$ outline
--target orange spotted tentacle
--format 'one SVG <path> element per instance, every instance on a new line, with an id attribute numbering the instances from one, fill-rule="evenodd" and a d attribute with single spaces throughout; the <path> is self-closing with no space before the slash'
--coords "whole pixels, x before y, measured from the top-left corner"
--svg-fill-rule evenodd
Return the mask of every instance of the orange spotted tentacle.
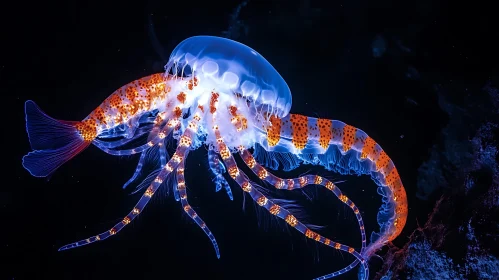
<path id="1" fill-rule="evenodd" d="M 248 150 L 241 150 L 241 157 L 248 167 L 261 179 L 278 189 L 291 190 L 303 188 L 309 185 L 320 185 L 333 192 L 336 196 L 339 199 L 350 208 L 351 208 L 357 218 L 361 234 L 362 252 L 366 246 L 366 235 L 363 220 L 359 210 L 355 204 L 345 195 L 341 191 L 335 184 L 323 177 L 316 175 L 307 175 L 296 178 L 286 179 L 280 178 L 274 175 L 257 162 Z"/>
<path id="2" fill-rule="evenodd" d="M 275 117 L 269 118 L 267 132 L 267 147 L 271 152 L 277 145 L 293 151 L 295 155 L 308 162 L 311 160 L 302 156 L 302 153 L 317 155 L 328 153 L 333 145 L 338 147 L 341 155 L 352 152 L 356 153 L 356 160 L 362 163 L 367 160 L 371 163 L 367 170 L 353 170 L 361 174 L 370 174 L 379 178 L 380 187 L 379 191 L 385 197 L 384 201 L 386 208 L 384 215 L 382 220 L 378 220 L 382 229 L 379 238 L 375 235 L 366 253 L 371 254 L 388 242 L 396 238 L 401 232 L 407 220 L 408 209 L 406 193 L 395 165 L 387 154 L 374 140 L 361 130 L 352 126 L 336 120 L 320 119 L 293 114 L 280 119 Z M 352 168 L 336 158 L 337 162 L 327 162 L 321 163 L 327 167 L 333 164 L 340 165 L 345 171 Z"/>
<path id="3" fill-rule="evenodd" d="M 216 240 L 214 236 L 211 231 L 203 220 L 199 216 L 193 208 L 189 205 L 186 189 L 186 184 L 184 175 L 185 171 L 185 161 L 182 161 L 178 166 L 176 171 L 177 181 L 177 185 L 173 187 L 177 189 L 181 204 L 183 209 L 188 216 L 203 230 L 208 237 L 212 243 L 216 253 L 218 259 L 220 258 L 220 254 L 218 245 Z"/>
<path id="4" fill-rule="evenodd" d="M 146 190 L 133 209 L 122 220 L 109 230 L 100 234 L 64 246 L 59 249 L 59 251 L 70 249 L 90 244 L 99 241 L 101 241 L 116 234 L 126 226 L 141 213 L 162 184 L 168 175 L 172 173 L 177 166 L 183 161 L 192 141 L 188 141 L 195 136 L 196 131 L 192 129 L 187 129 L 182 136 L 184 141 L 178 145 L 178 148 L 172 157 L 156 177 Z M 196 127 L 199 120 L 199 118 L 194 118 L 190 123 L 190 127 Z"/>
<path id="5" fill-rule="evenodd" d="M 234 181 L 241 187 L 243 191 L 249 194 L 253 201 L 254 201 L 260 206 L 266 209 L 271 214 L 285 221 L 290 226 L 296 229 L 307 237 L 332 248 L 350 253 L 361 263 L 366 280 L 368 279 L 369 273 L 366 260 L 362 256 L 362 255 L 353 248 L 328 239 L 313 231 L 301 222 L 286 209 L 276 204 L 265 196 L 250 183 L 246 175 L 239 169 L 233 156 L 221 137 L 217 126 L 215 126 L 215 133 L 217 136 L 218 147 L 223 161 L 227 168 L 229 174 Z"/>
<path id="6" fill-rule="evenodd" d="M 345 195 L 341 191 L 335 184 L 323 177 L 316 175 L 307 175 L 296 178 L 286 179 L 279 178 L 271 173 L 258 163 L 248 150 L 244 149 L 240 151 L 242 159 L 251 170 L 261 179 L 278 189 L 287 190 L 292 190 L 302 188 L 313 184 L 320 185 L 333 192 L 336 196 L 339 199 L 350 208 L 351 208 L 358 222 L 361 235 L 361 256 L 366 247 L 366 235 L 363 220 L 359 210 L 355 204 Z M 317 279 L 325 279 L 337 276 L 352 270 L 359 262 L 358 258 L 344 268 Z"/>

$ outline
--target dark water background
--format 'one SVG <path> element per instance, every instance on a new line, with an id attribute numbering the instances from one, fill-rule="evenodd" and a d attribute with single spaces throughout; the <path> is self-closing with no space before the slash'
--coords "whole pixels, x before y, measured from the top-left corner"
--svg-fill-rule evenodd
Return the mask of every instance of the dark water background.
<path id="1" fill-rule="evenodd" d="M 404 279 L 498 279 L 497 243 L 498 175 L 497 152 L 499 57 L 498 22 L 491 6 L 477 3 L 446 1 L 215 1 L 193 2 L 155 0 L 142 3 L 129 1 L 110 1 L 15 3 L 3 10 L 0 74 L 6 127 L 3 136 L 8 157 L 1 189 L 0 206 L 5 217 L 0 246 L 0 279 L 199 279 L 203 277 L 221 279 L 311 279 L 341 268 L 352 261 L 351 256 L 318 245 L 260 211 L 232 184 L 235 200 L 231 202 L 223 191 L 215 193 L 203 149 L 191 154 L 187 162 L 187 185 L 191 204 L 212 230 L 220 246 L 221 260 L 217 260 L 207 237 L 184 213 L 172 196 L 158 195 L 139 218 L 114 238 L 74 250 L 56 252 L 61 246 L 107 230 L 128 213 L 140 195 L 130 195 L 120 187 L 133 173 L 138 157 L 113 157 L 92 147 L 59 169 L 49 181 L 32 177 L 21 167 L 21 157 L 31 150 L 25 131 L 23 103 L 31 98 L 47 113 L 56 119 L 81 120 L 117 88 L 137 78 L 161 71 L 171 51 L 183 39 L 196 35 L 212 35 L 228 37 L 249 45 L 269 60 L 289 84 L 293 94 L 292 112 L 340 120 L 364 130 L 379 143 L 395 162 L 405 186 L 409 202 L 409 218 L 404 230 L 382 262 L 376 259 L 371 262 L 371 276 Z M 310 222 L 326 226 L 322 232 L 340 242 L 356 247 L 360 244 L 357 224 L 352 212 L 325 190 L 308 190 L 311 201 L 298 194 L 288 194 L 302 204 Z M 304 172 L 320 173 L 335 180 L 347 180 L 340 187 L 361 209 L 368 233 L 377 230 L 376 215 L 382 200 L 369 178 L 324 173 L 320 168 L 305 167 L 283 176 L 296 176 Z M 357 279 L 356 268 L 340 279 Z"/>

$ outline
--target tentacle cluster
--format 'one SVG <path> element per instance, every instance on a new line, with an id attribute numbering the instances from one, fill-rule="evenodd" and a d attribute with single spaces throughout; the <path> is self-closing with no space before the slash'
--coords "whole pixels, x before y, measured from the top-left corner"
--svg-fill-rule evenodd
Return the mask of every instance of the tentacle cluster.
<path id="1" fill-rule="evenodd" d="M 258 205 L 307 237 L 326 246 L 349 253 L 354 257 L 353 262 L 344 268 L 316 279 L 326 279 L 346 273 L 360 264 L 360 278 L 369 279 L 368 259 L 380 248 L 400 234 L 406 222 L 408 209 L 406 193 L 395 165 L 382 148 L 363 131 L 339 121 L 313 118 L 290 113 L 291 93 L 286 83 L 269 62 L 255 51 L 239 43 L 221 38 L 202 36 L 189 39 L 179 45 L 173 52 L 165 73 L 154 74 L 134 81 L 118 89 L 84 120 L 79 122 L 69 122 L 52 119 L 45 114 L 31 101 L 26 102 L 26 126 L 33 151 L 23 158 L 23 165 L 32 175 L 40 177 L 48 176 L 64 163 L 82 151 L 92 143 L 106 153 L 119 156 L 140 154 L 139 162 L 133 175 L 122 187 L 135 186 L 133 193 L 143 190 L 143 194 L 133 209 L 118 223 L 103 233 L 63 246 L 58 250 L 66 250 L 103 240 L 118 233 L 141 213 L 160 187 L 165 186 L 180 203 L 184 211 L 205 233 L 212 243 L 218 258 L 220 254 L 216 239 L 205 223 L 189 204 L 186 188 L 185 161 L 189 152 L 203 146 L 208 146 L 208 165 L 213 174 L 216 192 L 223 188 L 232 201 L 233 195 L 226 174 Z M 262 181 L 278 190 L 293 190 L 315 185 L 324 187 L 352 210 L 358 222 L 361 244 L 357 249 L 324 237 L 298 219 L 285 204 L 264 194 L 237 165 L 234 156 L 240 156 L 245 165 Z M 384 198 L 377 219 L 381 229 L 378 233 L 372 233 L 368 245 L 363 220 L 358 207 L 332 181 L 317 175 L 306 175 L 295 178 L 279 178 L 265 168 L 276 169 L 280 166 L 286 171 L 292 170 L 302 164 L 320 165 L 329 170 L 345 174 L 369 174 L 378 186 L 378 193 Z M 175 142 L 175 149 L 171 156 L 167 146 Z"/>

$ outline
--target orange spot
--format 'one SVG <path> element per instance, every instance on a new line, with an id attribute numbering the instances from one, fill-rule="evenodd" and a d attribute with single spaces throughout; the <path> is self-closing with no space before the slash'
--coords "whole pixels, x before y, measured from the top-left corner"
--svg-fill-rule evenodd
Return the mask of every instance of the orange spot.
<path id="1" fill-rule="evenodd" d="M 210 101 L 210 113 L 212 113 L 213 115 L 214 111 L 215 113 L 217 109 L 216 107 L 218 100 L 219 94 L 215 92 L 212 92 L 212 95 Z"/>
<path id="2" fill-rule="evenodd" d="M 120 96 L 120 90 L 118 90 L 110 96 L 108 98 L 109 106 L 112 108 L 116 108 L 120 106 L 122 102 L 122 100 Z"/>
<path id="3" fill-rule="evenodd" d="M 357 129 L 354 127 L 350 125 L 345 125 L 343 129 L 343 136 L 342 141 L 343 151 L 346 152 L 351 149 L 352 146 L 355 142 L 355 136 Z"/>
<path id="4" fill-rule="evenodd" d="M 293 215 L 289 214 L 288 214 L 285 219 L 285 220 L 290 226 L 295 227 L 298 223 L 298 221 Z"/>
<path id="5" fill-rule="evenodd" d="M 308 117 L 301 115 L 295 114 L 291 114 L 290 117 L 290 121 L 292 124 L 292 142 L 296 148 L 300 150 L 304 148 L 305 147 L 308 140 Z"/>
<path id="6" fill-rule="evenodd" d="M 379 157 L 377 158 L 376 163 L 376 171 L 378 171 L 387 166 L 390 160 L 390 159 L 384 151 L 382 150 Z"/>
<path id="7" fill-rule="evenodd" d="M 276 204 L 275 204 L 271 206 L 269 210 L 269 212 L 273 215 L 278 215 L 280 212 L 280 206 Z"/>
<path id="8" fill-rule="evenodd" d="M 332 121 L 328 119 L 317 119 L 317 124 L 319 128 L 320 135 L 319 139 L 319 143 L 322 148 L 327 149 L 332 138 Z"/>
<path id="9" fill-rule="evenodd" d="M 125 89 L 126 94 L 126 98 L 133 104 L 135 99 L 139 96 L 139 93 L 136 87 L 135 86 L 135 81 L 131 83 L 129 83 L 126 87 L 126 91 Z"/>
<path id="10" fill-rule="evenodd" d="M 97 124 L 95 119 L 91 118 L 90 118 L 83 121 L 76 123 L 75 126 L 78 131 L 84 140 L 89 141 L 93 141 L 97 136 Z"/>
<path id="11" fill-rule="evenodd" d="M 330 181 L 327 181 L 325 185 L 326 188 L 332 191 L 333 190 L 335 189 L 335 185 Z"/>
<path id="12" fill-rule="evenodd" d="M 196 86 L 198 85 L 199 81 L 197 77 L 195 75 L 192 79 L 187 82 L 187 86 L 189 90 L 191 90 Z"/>
<path id="13" fill-rule="evenodd" d="M 280 119 L 274 116 L 270 116 L 270 121 L 271 125 L 267 129 L 267 139 L 269 146 L 276 146 L 280 139 L 280 135 L 281 127 L 282 124 Z"/>
<path id="14" fill-rule="evenodd" d="M 394 195 L 396 195 L 396 191 L 402 188 L 403 188 L 403 186 L 400 177 L 398 173 L 398 170 L 394 167 L 390 172 L 385 178 L 386 185 L 390 187 L 390 188 L 394 193 Z"/>
<path id="15" fill-rule="evenodd" d="M 91 114 L 92 118 L 94 118 L 100 122 L 98 123 L 105 124 L 106 124 L 105 118 L 106 120 L 106 118 L 104 109 L 100 106 L 99 105 Z"/>
<path id="16" fill-rule="evenodd" d="M 177 106 L 178 107 L 175 107 L 173 112 L 175 117 L 178 118 L 180 118 L 182 116 L 182 112 L 181 108 Z"/>
<path id="17" fill-rule="evenodd" d="M 305 233 L 305 236 L 308 238 L 313 239 L 315 236 L 317 234 L 309 229 L 307 229 Z"/>
<path id="18" fill-rule="evenodd" d="M 241 131 L 242 130 L 247 129 L 247 119 L 241 115 L 237 115 L 231 119 L 231 123 L 236 127 L 237 131 Z"/>
<path id="19" fill-rule="evenodd" d="M 361 155 L 361 159 L 365 159 L 369 157 L 371 159 L 373 159 L 372 155 L 374 151 L 374 148 L 376 143 L 371 137 L 367 137 L 367 138 L 365 141 L 365 143 L 362 149 Z"/>
<path id="20" fill-rule="evenodd" d="M 180 92 L 177 96 L 178 101 L 182 103 L 183 104 L 185 103 L 186 99 L 186 94 L 184 92 Z"/>
<path id="21" fill-rule="evenodd" d="M 237 113 L 237 107 L 232 105 L 233 106 L 229 106 L 229 109 L 228 107 L 230 114 L 231 112 L 231 115 L 235 117 Z"/>

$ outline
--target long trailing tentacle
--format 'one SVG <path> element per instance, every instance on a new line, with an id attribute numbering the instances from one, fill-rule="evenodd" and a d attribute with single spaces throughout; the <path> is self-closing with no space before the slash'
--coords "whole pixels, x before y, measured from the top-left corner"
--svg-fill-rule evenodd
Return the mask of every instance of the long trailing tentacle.
<path id="1" fill-rule="evenodd" d="M 233 195 L 230 187 L 223 175 L 226 171 L 225 168 L 221 162 L 220 162 L 218 154 L 215 152 L 212 146 L 210 146 L 208 152 L 208 160 L 210 168 L 210 169 L 215 176 L 213 180 L 215 182 L 216 188 L 216 192 L 220 191 L 222 187 L 224 188 L 230 200 L 233 200 Z"/>
<path id="2" fill-rule="evenodd" d="M 177 149 L 171 158 L 165 166 L 159 173 L 154 180 L 146 190 L 135 206 L 124 219 L 107 231 L 102 233 L 61 247 L 58 251 L 66 250 L 86 245 L 103 240 L 111 236 L 116 234 L 140 214 L 144 209 L 163 182 L 168 175 L 172 173 L 177 166 L 185 159 L 185 153 L 192 143 L 192 139 L 197 130 L 197 123 L 199 122 L 200 118 L 197 113 L 190 122 L 187 128 L 180 138 Z M 177 124 L 168 122 L 172 129 Z"/>
<path id="3" fill-rule="evenodd" d="M 155 154 L 156 151 L 152 148 L 142 153 L 141 154 L 135 171 L 131 178 L 124 184 L 122 188 L 124 189 L 132 183 L 139 175 L 142 172 L 143 166 L 147 165 L 148 162 L 154 160 L 153 158 Z"/>
<path id="4" fill-rule="evenodd" d="M 173 187 L 177 189 L 181 204 L 183 209 L 186 213 L 205 233 L 208 237 L 212 243 L 216 253 L 218 259 L 220 258 L 220 254 L 218 245 L 216 240 L 214 236 L 211 231 L 203 220 L 199 216 L 193 208 L 189 205 L 186 189 L 186 184 L 184 175 L 185 169 L 185 160 L 178 165 L 176 172 L 177 178 L 177 185 Z"/>
<path id="5" fill-rule="evenodd" d="M 277 189 L 290 190 L 299 189 L 311 185 L 320 185 L 333 192 L 337 198 L 352 209 L 357 219 L 361 233 L 362 249 L 363 251 L 366 246 L 366 237 L 363 219 L 359 210 L 352 200 L 342 193 L 340 189 L 333 183 L 324 177 L 316 175 L 305 175 L 297 178 L 283 179 L 276 176 L 271 173 L 258 163 L 256 161 L 248 150 L 241 150 L 241 155 L 246 165 L 262 180 L 264 180 L 269 183 Z"/>
<path id="6" fill-rule="evenodd" d="M 290 213 L 288 210 L 276 204 L 271 200 L 266 197 L 254 187 L 252 186 L 247 177 L 237 166 L 236 162 L 230 151 L 220 135 L 220 131 L 218 130 L 218 126 L 214 126 L 221 157 L 227 168 L 229 174 L 238 184 L 242 188 L 244 192 L 247 192 L 254 201 L 260 206 L 265 208 L 272 214 L 286 221 L 291 226 L 309 238 L 335 249 L 347 252 L 354 256 L 362 264 L 364 279 L 369 279 L 369 272 L 367 263 L 363 256 L 353 248 L 330 240 L 311 230 Z M 325 278 L 317 278 L 321 280 Z"/>
<path id="7" fill-rule="evenodd" d="M 335 184 L 323 177 L 316 175 L 307 175 L 296 178 L 284 179 L 275 176 L 258 163 L 248 150 L 242 149 L 240 153 L 243 160 L 250 169 L 261 179 L 269 183 L 277 189 L 291 190 L 303 188 L 309 185 L 318 185 L 323 186 L 334 193 L 338 199 L 339 199 L 353 210 L 358 222 L 361 235 L 362 246 L 361 249 L 361 254 L 363 253 L 366 247 L 366 234 L 363 220 L 359 210 L 355 204 L 346 196 L 342 192 Z M 345 273 L 350 270 L 358 264 L 358 260 L 356 260 L 343 269 L 337 271 L 326 275 L 324 279 L 330 278 Z"/>

